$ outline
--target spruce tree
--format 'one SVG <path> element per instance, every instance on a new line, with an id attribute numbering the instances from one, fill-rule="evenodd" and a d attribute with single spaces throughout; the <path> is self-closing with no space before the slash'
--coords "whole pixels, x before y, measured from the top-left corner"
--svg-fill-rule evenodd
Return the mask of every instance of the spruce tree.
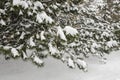
<path id="1" fill-rule="evenodd" d="M 104 56 L 104 54 L 109 54 L 111 51 L 120 49 L 119 48 L 119 36 L 120 22 L 119 18 L 120 14 L 120 1 L 118 0 L 113 1 L 109 2 L 108 0 L 1 0 L 0 3 L 0 53 L 4 55 L 6 59 L 11 58 L 15 59 L 16 58 L 20 58 L 24 60 L 28 60 L 33 62 L 34 63 L 39 66 L 43 66 L 44 64 L 44 58 L 47 58 L 47 56 L 50 56 L 60 60 L 67 64 L 70 68 L 75 68 L 76 66 L 81 69 L 85 71 L 87 71 L 87 64 L 84 60 L 84 58 L 88 58 L 91 55 L 96 55 L 101 57 L 102 59 Z"/>

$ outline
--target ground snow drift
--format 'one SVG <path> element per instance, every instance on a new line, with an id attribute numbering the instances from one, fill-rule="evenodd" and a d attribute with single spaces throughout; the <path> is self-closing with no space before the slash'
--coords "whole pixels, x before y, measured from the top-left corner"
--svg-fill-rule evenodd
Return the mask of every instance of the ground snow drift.
<path id="1" fill-rule="evenodd" d="M 43 68 L 39 68 L 33 65 L 29 62 L 24 62 L 18 59 L 19 60 L 13 60 L 5 61 L 1 56 L 0 59 L 0 80 L 120 80 L 120 51 L 115 52 L 111 53 L 111 55 L 107 56 L 108 58 L 108 62 L 105 64 L 99 63 L 99 61 L 95 56 L 94 58 L 90 57 L 87 61 L 89 63 L 88 66 L 88 72 L 84 73 L 85 72 L 78 70 L 80 69 L 70 69 L 64 64 L 60 61 L 58 61 L 52 58 L 47 59 L 46 62 L 45 66 Z"/>

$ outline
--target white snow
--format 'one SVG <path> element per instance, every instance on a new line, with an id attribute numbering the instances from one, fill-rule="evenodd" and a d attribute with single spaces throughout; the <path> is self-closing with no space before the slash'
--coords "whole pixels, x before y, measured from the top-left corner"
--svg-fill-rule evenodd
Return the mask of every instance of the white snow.
<path id="1" fill-rule="evenodd" d="M 21 1 L 20 4 L 24 9 L 25 7 L 25 9 L 29 7 L 27 2 L 25 1 Z"/>
<path id="2" fill-rule="evenodd" d="M 105 2 L 103 1 L 105 0 L 94 0 L 93 4 L 94 3 L 96 5 L 103 6 Z"/>
<path id="3" fill-rule="evenodd" d="M 29 11 L 28 12 L 27 14 L 30 15 L 28 16 L 33 15 L 33 13 Z"/>
<path id="4" fill-rule="evenodd" d="M 108 37 L 111 35 L 107 32 L 104 32 L 100 35 Z"/>
<path id="5" fill-rule="evenodd" d="M 0 21 L 1 26 L 2 25 L 6 25 L 5 21 L 2 19 Z"/>
<path id="6" fill-rule="evenodd" d="M 42 65 L 43 63 L 43 62 L 40 58 L 35 55 L 33 58 L 33 62 L 38 63 L 36 64 Z"/>
<path id="7" fill-rule="evenodd" d="M 27 1 L 28 5 L 31 6 L 32 6 L 32 1 L 28 0 Z"/>
<path id="8" fill-rule="evenodd" d="M 52 8 L 57 9 L 58 7 L 56 5 L 52 5 Z"/>
<path id="9" fill-rule="evenodd" d="M 97 51 L 92 47 L 91 48 L 91 52 L 94 53 Z"/>
<path id="10" fill-rule="evenodd" d="M 35 46 L 35 42 L 33 41 L 33 37 L 34 36 L 30 37 L 29 41 L 29 45 L 32 47 L 33 47 Z"/>
<path id="11" fill-rule="evenodd" d="M 77 43 L 73 42 L 67 45 L 71 47 L 72 47 L 80 45 Z"/>
<path id="12" fill-rule="evenodd" d="M 0 14 L 3 13 L 1 14 L 5 14 L 5 10 L 4 9 L 0 9 Z"/>
<path id="13" fill-rule="evenodd" d="M 57 36 L 59 36 L 62 40 L 67 41 L 67 40 L 62 28 L 59 26 L 57 28 L 58 32 L 57 30 Z"/>
<path id="14" fill-rule="evenodd" d="M 11 51 L 11 52 L 14 58 L 15 57 L 20 56 L 20 55 L 16 48 L 12 48 Z"/>
<path id="15" fill-rule="evenodd" d="M 114 0 L 113 3 L 117 3 L 117 5 L 120 1 L 118 0 Z"/>
<path id="16" fill-rule="evenodd" d="M 19 0 L 13 0 L 13 5 L 15 6 L 19 6 L 20 5 L 25 9 L 29 7 L 27 1 Z"/>
<path id="17" fill-rule="evenodd" d="M 53 46 L 51 42 L 48 44 L 49 49 L 49 53 L 50 51 L 51 55 L 55 55 L 53 54 L 58 53 L 58 50 Z"/>
<path id="18" fill-rule="evenodd" d="M 41 40 L 45 40 L 46 39 L 44 35 L 44 31 L 41 31 L 40 35 L 41 39 Z"/>
<path id="19" fill-rule="evenodd" d="M 95 22 L 93 19 L 87 18 L 85 22 L 88 24 L 92 23 L 93 25 Z"/>
<path id="20" fill-rule="evenodd" d="M 86 72 L 88 70 L 87 67 L 88 67 L 86 62 L 83 60 L 77 59 L 76 62 L 81 68 L 84 68 L 82 69 Z"/>
<path id="21" fill-rule="evenodd" d="M 19 5 L 21 0 L 13 0 L 13 5 L 19 6 L 17 5 Z"/>
<path id="22" fill-rule="evenodd" d="M 53 11 L 49 8 L 47 8 L 47 9 L 49 13 L 53 13 Z"/>
<path id="23" fill-rule="evenodd" d="M 24 39 L 25 33 L 26 32 L 22 32 L 20 38 L 20 39 Z"/>
<path id="24" fill-rule="evenodd" d="M 4 46 L 3 48 L 4 50 L 8 50 L 11 49 L 11 46 Z"/>
<path id="25" fill-rule="evenodd" d="M 54 22 L 54 21 L 51 17 L 46 14 L 47 13 L 43 11 L 39 13 L 38 13 L 36 17 L 36 22 L 37 20 L 40 24 L 41 23 L 45 20 L 46 23 L 50 23 L 50 24 Z"/>
<path id="26" fill-rule="evenodd" d="M 92 45 L 93 48 L 97 48 L 101 46 L 99 45 L 95 42 L 93 42 Z"/>
<path id="27" fill-rule="evenodd" d="M 98 9 L 99 5 L 101 7 L 105 7 L 103 6 L 107 3 L 103 1 L 105 0 L 93 0 L 89 2 L 90 4 L 88 9 L 93 12 L 94 12 L 98 13 L 99 11 L 99 7 Z"/>
<path id="28" fill-rule="evenodd" d="M 20 9 L 19 14 L 19 15 L 23 15 L 23 13 Z"/>
<path id="29" fill-rule="evenodd" d="M 44 67 L 43 68 L 39 68 L 34 65 L 28 61 L 26 62 L 24 62 L 20 59 L 12 60 L 12 59 L 7 61 L 3 59 L 3 56 L 0 56 L 0 80 L 39 80 L 37 79 L 44 80 L 119 80 L 120 78 L 120 51 L 115 51 L 117 52 L 113 52 L 108 56 L 106 56 L 108 61 L 106 64 L 102 64 L 98 62 L 100 61 L 95 57 L 90 57 L 86 60 L 88 63 L 88 72 L 84 73 L 84 72 L 78 69 L 70 69 L 64 64 L 60 61 L 49 57 L 46 59 L 45 60 L 46 63 Z"/>
<path id="30" fill-rule="evenodd" d="M 71 68 L 75 68 L 75 65 L 72 59 L 70 57 L 68 60 L 68 64 L 67 65 Z"/>
<path id="31" fill-rule="evenodd" d="M 43 21 L 41 17 L 41 14 L 39 12 L 36 17 L 36 21 L 39 21 L 37 22 L 42 23 Z"/>
<path id="32" fill-rule="evenodd" d="M 24 45 L 22 44 L 17 47 L 16 48 L 16 49 L 21 50 L 22 49 Z"/>
<path id="33" fill-rule="evenodd" d="M 109 41 L 105 44 L 109 47 L 118 46 L 118 44 L 115 40 L 111 40 Z"/>
<path id="34" fill-rule="evenodd" d="M 68 34 L 69 34 L 73 36 L 77 34 L 78 34 L 78 33 L 77 29 L 74 28 L 70 26 L 65 26 L 64 30 L 68 36 Z"/>
<path id="35" fill-rule="evenodd" d="M 42 9 L 44 9 L 44 8 L 43 4 L 39 1 L 35 1 L 37 2 L 34 2 L 34 6 L 36 10 L 37 8 L 38 7 Z"/>
<path id="36" fill-rule="evenodd" d="M 40 37 L 38 33 L 36 35 L 37 40 L 38 39 L 40 38 Z"/>

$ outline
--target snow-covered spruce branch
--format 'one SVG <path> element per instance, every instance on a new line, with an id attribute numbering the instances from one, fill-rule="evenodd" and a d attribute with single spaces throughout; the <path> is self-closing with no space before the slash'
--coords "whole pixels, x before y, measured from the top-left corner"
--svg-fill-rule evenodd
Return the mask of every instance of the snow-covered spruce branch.
<path id="1" fill-rule="evenodd" d="M 44 58 L 51 56 L 64 62 L 71 68 L 73 68 L 77 67 L 85 71 L 87 71 L 87 64 L 84 60 L 84 59 L 89 57 L 89 55 L 97 55 L 103 57 L 103 55 L 112 51 L 116 49 L 116 48 L 119 49 L 120 43 L 118 35 L 120 35 L 118 33 L 114 34 L 114 31 L 119 31 L 119 22 L 117 23 L 113 23 L 111 22 L 120 21 L 116 19 L 115 20 L 113 19 L 111 14 L 107 14 L 113 10 L 117 10 L 111 4 L 111 9 L 103 9 L 108 7 L 109 5 L 105 3 L 105 5 L 103 0 L 100 3 L 98 0 L 94 0 L 91 2 L 83 1 L 83 2 L 72 0 L 66 1 L 68 0 L 33 0 L 35 1 L 29 0 L 14 0 L 10 2 L 7 0 L 2 2 L 0 1 L 4 6 L 0 7 L 0 52 L 5 55 L 5 59 L 7 56 L 7 59 L 12 58 L 21 58 L 24 60 L 29 60 L 39 66 L 43 66 L 44 64 Z M 118 6 L 114 4 L 114 0 L 112 3 L 113 5 L 119 8 Z M 82 25 L 85 25 L 80 28 L 78 27 Z"/>
<path id="2" fill-rule="evenodd" d="M 80 28 L 76 28 L 78 31 L 82 29 L 91 30 L 98 31 L 100 31 L 105 32 L 103 31 L 107 32 L 108 30 L 107 30 L 96 28 L 84 27 Z M 113 30 L 113 31 L 114 31 L 115 30 Z M 110 31 L 110 30 L 109 30 L 109 31 Z M 111 31 L 112 31 L 112 30 L 111 30 Z"/>

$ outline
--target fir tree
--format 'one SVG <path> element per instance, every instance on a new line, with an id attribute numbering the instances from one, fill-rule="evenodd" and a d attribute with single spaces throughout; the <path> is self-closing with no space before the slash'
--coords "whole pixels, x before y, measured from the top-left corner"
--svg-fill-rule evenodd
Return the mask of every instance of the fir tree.
<path id="1" fill-rule="evenodd" d="M 84 60 L 84 58 L 86 58 L 90 56 L 91 55 L 96 55 L 101 56 L 101 59 L 107 52 L 107 54 L 114 50 L 119 49 L 119 36 L 120 22 L 119 18 L 120 14 L 120 1 L 118 0 L 108 2 L 108 0 L 1 0 L 0 3 L 0 52 L 4 55 L 6 59 L 11 58 L 21 58 L 24 60 L 31 60 L 31 61 L 39 66 L 43 66 L 44 64 L 44 60 L 42 60 L 48 56 L 51 56 L 57 59 L 61 60 L 65 63 L 71 68 L 75 68 L 77 66 L 81 69 L 85 71 L 87 71 L 87 64 Z"/>

